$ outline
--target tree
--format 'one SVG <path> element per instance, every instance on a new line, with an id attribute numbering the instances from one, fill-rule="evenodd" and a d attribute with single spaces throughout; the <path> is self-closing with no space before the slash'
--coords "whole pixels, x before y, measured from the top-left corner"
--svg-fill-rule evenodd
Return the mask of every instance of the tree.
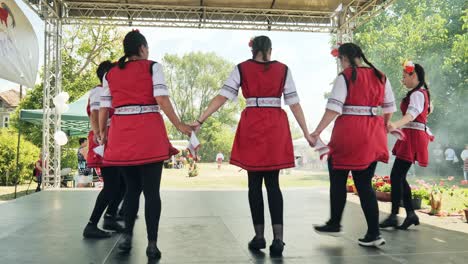
<path id="1" fill-rule="evenodd" d="M 399 0 L 381 15 L 371 20 L 356 31 L 355 40 L 363 49 L 370 61 L 385 73 L 393 85 L 397 99 L 404 97 L 407 91 L 400 84 L 402 69 L 401 65 L 404 60 L 409 59 L 424 66 L 435 110 L 429 118 L 430 125 L 440 137 L 443 143 L 448 143 L 449 138 L 458 144 L 463 144 L 467 137 L 463 127 L 465 122 L 460 122 L 462 113 L 466 113 L 467 109 L 466 102 L 467 98 L 466 89 L 468 69 L 466 64 L 468 56 L 467 48 L 466 21 L 467 6 L 464 0 L 435 1 L 429 0 Z"/>
<path id="2" fill-rule="evenodd" d="M 165 55 L 163 59 L 166 79 L 174 105 L 176 112 L 183 122 L 190 122 L 198 118 L 205 109 L 212 98 L 219 93 L 219 90 L 231 71 L 233 70 L 234 65 L 213 53 L 191 52 L 180 57 L 176 55 Z M 229 153 L 231 148 L 234 135 L 235 127 L 240 110 L 245 106 L 245 101 L 241 99 L 238 103 L 227 103 L 217 112 L 210 119 L 206 120 L 198 136 L 203 147 L 199 150 L 203 160 L 213 160 L 217 152 L 221 150 L 225 153 Z M 184 138 L 172 125 L 168 124 L 169 136 L 173 139 Z"/>
<path id="3" fill-rule="evenodd" d="M 13 130 L 9 129 L 0 129 L 0 160 L 3 162 L 0 162 L 0 185 L 12 185 L 15 183 L 16 175 L 16 166 L 17 148 L 16 144 L 11 144 L 17 141 L 18 134 Z M 19 174 L 18 180 L 20 183 L 31 177 L 35 162 L 39 159 L 39 149 L 31 143 L 25 140 L 24 139 L 20 147 Z"/>
<path id="4" fill-rule="evenodd" d="M 62 64 L 62 90 L 68 92 L 70 96 L 70 102 L 73 102 L 99 83 L 95 71 L 100 62 L 107 60 L 116 61 L 118 58 L 120 43 L 123 38 L 123 34 L 114 27 L 102 26 L 79 25 L 75 26 L 65 27 L 63 35 Z M 42 109 L 43 105 L 43 85 L 42 83 L 35 86 L 26 96 L 21 102 L 12 118 L 12 124 L 17 130 L 19 113 L 20 109 Z M 28 140 L 38 146 L 42 146 L 42 127 L 26 123 L 22 123 L 22 132 Z"/>

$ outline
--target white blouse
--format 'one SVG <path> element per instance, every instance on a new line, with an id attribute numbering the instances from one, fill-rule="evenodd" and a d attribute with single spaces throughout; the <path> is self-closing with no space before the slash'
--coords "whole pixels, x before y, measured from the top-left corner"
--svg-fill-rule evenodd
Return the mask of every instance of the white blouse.
<path id="1" fill-rule="evenodd" d="M 228 78 L 223 85 L 219 93 L 219 94 L 231 100 L 236 100 L 238 95 L 239 89 L 241 84 L 240 81 L 240 73 L 238 67 L 236 65 Z M 291 72 L 288 67 L 283 93 L 283 96 L 285 105 L 292 105 L 300 102 L 296 89 L 296 88 Z"/>
<path id="2" fill-rule="evenodd" d="M 153 96 L 169 96 L 169 91 L 165 81 L 165 78 L 162 65 L 158 63 L 154 63 L 152 66 L 152 72 L 153 92 Z M 107 74 L 103 77 L 103 85 L 100 97 L 100 107 L 105 107 L 109 108 L 112 107 L 112 95 L 111 95 L 108 82 L 106 78 Z"/>
<path id="3" fill-rule="evenodd" d="M 337 112 L 341 115 L 343 110 L 343 106 L 346 99 L 348 90 L 344 76 L 340 74 L 335 80 L 331 93 L 331 95 L 328 100 L 326 107 L 328 109 Z M 385 90 L 384 101 L 382 105 L 381 105 L 383 113 L 391 113 L 396 112 L 396 108 L 394 96 L 391 85 L 387 78 L 385 85 Z"/>

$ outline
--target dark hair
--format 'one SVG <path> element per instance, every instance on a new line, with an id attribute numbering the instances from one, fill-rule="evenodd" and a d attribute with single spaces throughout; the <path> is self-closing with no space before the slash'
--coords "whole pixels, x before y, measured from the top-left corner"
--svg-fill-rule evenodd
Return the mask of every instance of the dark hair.
<path id="1" fill-rule="evenodd" d="M 138 31 L 137 30 L 133 30 L 126 34 L 126 35 L 123 41 L 124 51 L 124 56 L 119 59 L 118 64 L 119 68 L 123 69 L 125 66 L 125 62 L 128 57 L 133 56 L 138 56 L 139 55 L 140 47 L 143 46 L 147 46 L 147 42 L 145 37 Z"/>
<path id="2" fill-rule="evenodd" d="M 87 139 L 85 138 L 79 138 L 79 143 L 80 145 L 84 143 Z"/>
<path id="3" fill-rule="evenodd" d="M 356 71 L 357 66 L 355 62 L 355 58 L 361 59 L 374 70 L 374 73 L 378 78 L 381 82 L 384 82 L 383 74 L 371 63 L 368 61 L 363 52 L 361 48 L 357 45 L 353 43 L 344 43 L 338 48 L 339 56 L 346 57 L 349 61 L 352 67 L 352 72 L 351 81 L 355 81 L 357 77 L 357 69 Z"/>
<path id="4" fill-rule="evenodd" d="M 96 73 L 101 83 L 103 82 L 103 77 L 115 64 L 108 60 L 105 61 L 100 63 L 96 71 Z"/>
<path id="5" fill-rule="evenodd" d="M 425 77 L 425 72 L 423 67 L 419 64 L 415 64 L 415 71 L 411 73 L 407 73 L 410 75 L 414 75 L 412 74 L 416 73 L 419 82 L 417 86 L 408 92 L 404 100 L 409 100 L 410 97 L 412 93 L 423 87 L 426 89 L 428 96 L 428 101 L 429 99 L 428 106 L 428 113 L 432 112 L 431 111 L 430 106 L 430 94 L 428 85 L 426 84 Z"/>
<path id="6" fill-rule="evenodd" d="M 266 63 L 267 59 L 267 55 L 269 51 L 272 47 L 272 43 L 269 37 L 265 36 L 258 36 L 253 39 L 252 48 L 252 59 L 255 59 L 258 53 L 261 52 L 262 54 L 262 58 Z M 265 63 L 265 70 L 268 69 L 269 65 Z"/>

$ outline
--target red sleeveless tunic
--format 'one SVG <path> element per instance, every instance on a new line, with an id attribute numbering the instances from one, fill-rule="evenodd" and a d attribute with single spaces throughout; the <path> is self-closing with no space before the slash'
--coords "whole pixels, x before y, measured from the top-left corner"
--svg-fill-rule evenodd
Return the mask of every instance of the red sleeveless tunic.
<path id="1" fill-rule="evenodd" d="M 103 164 L 106 166 L 127 166 L 147 164 L 166 160 L 173 155 L 179 153 L 176 149 L 172 147 L 167 136 L 166 130 L 163 119 L 160 113 L 143 113 L 145 114 L 123 115 L 114 114 L 111 119 L 111 125 L 109 129 L 108 141 L 105 150 Z M 147 60 L 129 61 L 123 70 L 118 67 L 113 67 L 106 76 L 112 98 L 112 107 L 115 109 L 122 106 L 137 105 L 156 105 L 157 103 L 153 95 L 153 84 L 150 68 L 154 62 Z"/>
<path id="2" fill-rule="evenodd" d="M 379 161 L 387 163 L 389 158 L 389 152 L 387 146 L 387 135 L 383 117 L 375 116 L 340 115 L 335 122 L 329 145 L 330 149 L 329 158 L 331 158 L 333 169 L 354 170 L 365 170 L 372 162 Z M 345 69 L 342 73 L 346 80 L 347 86 L 347 96 L 344 105 L 363 106 L 372 106 L 377 107 L 383 104 L 385 92 L 385 81 L 381 82 L 374 73 L 372 68 L 360 67 L 357 70 L 357 77 L 354 83 L 351 79 L 352 69 L 350 68 Z"/>
<path id="3" fill-rule="evenodd" d="M 279 107 L 272 108 L 260 107 L 247 107 L 241 114 L 232 149 L 230 163 L 249 171 L 268 171 L 294 167 L 294 158 L 292 140 L 287 116 L 284 110 Z M 284 88 L 287 71 L 287 66 L 277 61 L 268 62 L 268 68 L 265 70 L 265 63 L 257 62 L 253 60 L 249 60 L 237 65 L 240 72 L 242 92 L 245 98 L 258 97 L 272 97 L 281 98 Z"/>
<path id="4" fill-rule="evenodd" d="M 94 131 L 90 130 L 88 134 L 88 153 L 86 158 L 87 162 L 87 167 L 92 168 L 98 168 L 102 166 L 102 157 L 96 154 L 93 150 L 95 148 L 99 146 L 98 144 L 94 143 Z M 88 117 L 91 117 L 90 103 L 90 99 L 88 99 L 88 102 L 86 110 L 87 110 Z M 113 113 L 114 113 L 114 109 L 111 108 L 109 111 L 109 118 L 112 117 Z M 103 87 L 100 85 L 96 87 L 93 89 L 97 89 Z"/>
<path id="5" fill-rule="evenodd" d="M 419 166 L 423 167 L 427 167 L 428 163 L 428 147 L 429 141 L 432 141 L 433 137 L 429 135 L 424 131 L 420 130 L 406 128 L 402 128 L 405 135 L 405 140 L 398 140 L 395 144 L 392 153 L 398 158 L 412 163 L 417 162 Z M 427 124 L 427 117 L 429 113 L 429 101 L 428 94 L 426 89 L 418 89 L 418 91 L 423 93 L 424 97 L 424 108 L 422 112 L 412 121 Z M 405 116 L 410 102 L 409 97 L 407 100 L 403 100 L 400 105 L 400 109 Z"/>

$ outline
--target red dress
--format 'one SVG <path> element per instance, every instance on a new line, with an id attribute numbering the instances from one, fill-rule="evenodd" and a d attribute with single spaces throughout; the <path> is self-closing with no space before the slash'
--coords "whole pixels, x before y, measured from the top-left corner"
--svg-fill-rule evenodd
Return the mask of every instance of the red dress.
<path id="1" fill-rule="evenodd" d="M 402 128 L 405 135 L 405 140 L 399 140 L 396 142 L 392 152 L 397 158 L 413 163 L 417 161 L 420 167 L 427 167 L 428 163 L 428 147 L 429 141 L 432 141 L 433 137 L 427 134 L 427 132 L 420 130 L 406 128 Z M 428 106 L 429 108 L 429 101 L 427 91 L 426 89 L 418 89 L 418 91 L 422 92 L 424 96 L 424 108 L 422 112 L 412 121 L 425 124 L 427 123 L 427 117 L 429 113 Z M 403 100 L 400 105 L 400 109 L 405 116 L 410 102 L 409 98 L 408 100 Z"/>
<path id="2" fill-rule="evenodd" d="M 159 112 L 127 115 L 120 115 L 114 114 L 111 119 L 111 125 L 109 129 L 108 139 L 104 155 L 103 166 L 126 166 L 139 165 L 160 162 L 168 159 L 179 151 L 172 147 L 167 136 L 163 118 Z M 122 106 L 137 105 L 156 105 L 157 103 L 153 95 L 153 87 L 152 74 L 150 70 L 153 62 L 148 60 L 129 61 L 123 70 L 118 67 L 114 67 L 107 73 L 106 77 L 112 98 L 112 107 L 115 109 Z"/>
<path id="3" fill-rule="evenodd" d="M 268 171 L 294 167 L 294 158 L 292 140 L 287 116 L 284 110 L 279 107 L 270 108 L 262 107 L 248 107 L 242 112 L 232 148 L 230 163 L 249 171 Z M 286 80 L 287 66 L 279 62 L 273 61 L 268 63 L 269 68 L 265 71 L 265 63 L 260 63 L 252 60 L 248 60 L 238 65 L 240 71 L 242 92 L 245 98 L 258 97 L 272 97 L 281 98 Z"/>
<path id="4" fill-rule="evenodd" d="M 377 116 L 341 115 L 336 119 L 329 144 L 330 150 L 329 157 L 332 161 L 333 169 L 352 170 L 364 170 L 375 161 L 379 161 L 387 163 L 389 158 L 389 152 L 387 146 L 387 135 L 383 117 Z M 347 86 L 347 96 L 343 105 L 364 106 L 380 106 L 384 103 L 385 87 L 385 81 L 381 82 L 375 74 L 372 68 L 360 67 L 357 70 L 357 77 L 355 81 L 351 81 L 352 68 L 345 69 L 342 73 L 346 80 Z"/>
<path id="5" fill-rule="evenodd" d="M 87 167 L 92 168 L 98 168 L 102 166 L 102 162 L 103 160 L 101 156 L 97 154 L 93 151 L 94 149 L 95 148 L 99 146 L 99 144 L 96 144 L 93 139 L 94 137 L 94 131 L 90 129 L 88 136 L 88 150 L 86 159 L 87 163 Z M 88 99 L 87 110 L 88 117 L 92 118 L 91 117 L 90 103 L 90 99 Z M 109 118 L 113 116 L 114 110 L 110 109 L 109 114 Z M 99 89 L 103 86 L 100 85 L 93 89 Z"/>

